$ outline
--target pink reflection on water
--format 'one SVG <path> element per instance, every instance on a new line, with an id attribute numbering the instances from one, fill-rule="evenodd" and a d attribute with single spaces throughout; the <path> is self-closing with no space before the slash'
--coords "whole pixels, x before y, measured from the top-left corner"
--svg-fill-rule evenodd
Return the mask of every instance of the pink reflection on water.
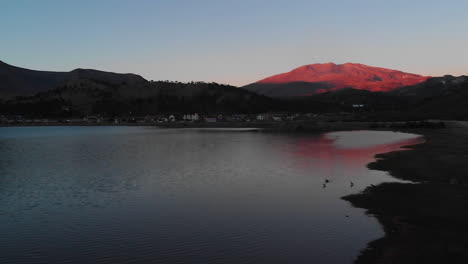
<path id="1" fill-rule="evenodd" d="M 400 150 L 404 150 L 400 146 L 419 144 L 425 142 L 422 136 L 403 133 L 389 134 L 385 135 L 384 133 L 391 133 L 393 132 L 370 131 L 353 131 L 351 132 L 339 132 L 323 134 L 317 137 L 301 138 L 294 142 L 295 148 L 292 153 L 297 161 L 299 166 L 319 168 L 330 171 L 340 165 L 340 169 L 362 167 L 366 164 L 375 160 L 374 156 L 377 154 Z"/>

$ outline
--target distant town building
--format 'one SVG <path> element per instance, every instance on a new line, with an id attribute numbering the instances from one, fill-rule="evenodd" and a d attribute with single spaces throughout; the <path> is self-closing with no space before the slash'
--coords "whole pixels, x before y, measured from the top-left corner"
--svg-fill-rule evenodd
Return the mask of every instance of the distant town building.
<path id="1" fill-rule="evenodd" d="M 186 121 L 198 121 L 200 118 L 198 114 L 199 113 L 194 113 L 196 114 L 184 114 L 183 116 L 183 120 Z"/>
<path id="2" fill-rule="evenodd" d="M 212 123 L 213 123 L 217 122 L 217 118 L 215 117 L 204 117 L 205 122 Z"/>
<path id="3" fill-rule="evenodd" d="M 144 121 L 147 123 L 152 123 L 156 121 L 157 117 L 154 115 L 147 115 L 144 117 Z"/>
<path id="4" fill-rule="evenodd" d="M 267 113 L 261 113 L 263 114 L 258 114 L 256 118 L 259 121 L 264 121 L 271 120 L 271 115 Z"/>
<path id="5" fill-rule="evenodd" d="M 159 117 L 157 120 L 158 123 L 163 123 L 168 122 L 168 118 L 164 117 Z"/>
<path id="6" fill-rule="evenodd" d="M 83 119 L 85 122 L 92 123 L 99 123 L 101 122 L 101 118 L 100 118 L 96 116 L 88 116 Z"/>

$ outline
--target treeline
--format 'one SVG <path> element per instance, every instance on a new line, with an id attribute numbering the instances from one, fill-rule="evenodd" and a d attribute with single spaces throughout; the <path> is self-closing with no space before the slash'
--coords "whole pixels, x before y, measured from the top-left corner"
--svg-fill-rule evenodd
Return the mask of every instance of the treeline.
<path id="1" fill-rule="evenodd" d="M 195 112 L 202 113 L 258 113 L 268 111 L 275 108 L 276 103 L 274 99 L 259 95 L 231 86 L 214 83 L 195 82 L 185 83 L 164 81 L 141 83 L 137 85 L 131 85 L 124 83 L 118 85 L 88 80 L 78 80 L 49 91 L 30 96 L 24 96 L 5 101 L 0 101 L 0 114 L 58 117 L 93 115 L 117 116 L 128 115 L 142 115 L 160 113 L 191 113 Z"/>
<path id="2" fill-rule="evenodd" d="M 80 79 L 71 81 L 55 89 L 30 96 L 17 97 L 13 99 L 0 101 L 0 115 L 19 115 L 35 117 L 77 117 L 89 115 L 114 116 L 139 116 L 155 114 L 172 114 L 197 113 L 206 115 L 223 113 L 254 114 L 266 112 L 319 113 L 336 113 L 341 112 L 354 113 L 356 119 L 373 121 L 384 120 L 419 120 L 431 118 L 454 119 L 464 120 L 468 118 L 468 110 L 465 106 L 468 99 L 468 81 L 461 82 L 456 78 L 453 86 L 446 80 L 436 82 L 432 81 L 425 84 L 423 91 L 436 91 L 431 94 L 420 96 L 412 90 L 421 88 L 409 88 L 401 94 L 393 93 L 370 92 L 362 90 L 346 89 L 316 95 L 291 98 L 272 98 L 256 94 L 240 88 L 216 83 L 194 82 L 186 83 L 165 81 L 128 83 L 122 83 L 99 81 L 87 79 Z"/>

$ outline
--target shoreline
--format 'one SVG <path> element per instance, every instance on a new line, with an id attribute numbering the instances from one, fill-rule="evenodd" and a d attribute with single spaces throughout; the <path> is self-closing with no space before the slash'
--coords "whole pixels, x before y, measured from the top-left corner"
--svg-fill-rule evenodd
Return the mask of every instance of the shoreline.
<path id="1" fill-rule="evenodd" d="M 259 124 L 254 122 L 248 127 L 244 126 L 240 123 L 205 123 L 202 127 L 198 124 L 173 123 L 169 126 L 133 124 L 86 124 L 82 125 L 62 124 L 58 126 L 148 126 L 172 129 L 177 128 L 253 128 L 263 132 L 317 132 L 363 130 L 373 130 L 396 131 L 423 135 L 426 142 L 416 145 L 400 147 L 406 151 L 399 150 L 387 153 L 375 154 L 376 160 L 367 165 L 368 169 L 385 171 L 395 178 L 412 181 L 419 184 L 397 183 L 385 183 L 367 188 L 361 192 L 342 197 L 342 199 L 350 202 L 352 206 L 365 209 L 367 214 L 375 217 L 382 226 L 385 233 L 384 237 L 369 242 L 356 259 L 354 263 L 465 263 L 468 258 L 468 227 L 465 226 L 468 219 L 468 180 L 464 176 L 468 175 L 468 153 L 464 146 L 468 146 L 468 123 L 444 121 L 449 125 L 443 129 L 374 126 L 376 122 L 330 122 L 314 123 L 310 122 L 282 123 L 263 123 L 264 127 L 254 126 Z"/>
<path id="2" fill-rule="evenodd" d="M 468 218 L 468 181 L 465 177 L 468 173 L 468 154 L 464 146 L 468 146 L 468 128 L 465 124 L 461 125 L 457 122 L 451 122 L 448 128 L 440 130 L 418 129 L 411 130 L 403 129 L 399 131 L 424 135 L 425 143 L 411 146 L 402 146 L 406 151 L 395 151 L 376 155 L 376 161 L 372 162 L 367 165 L 369 169 L 385 171 L 395 178 L 416 182 L 418 184 L 398 183 L 384 183 L 376 186 L 372 186 L 359 193 L 346 196 L 342 198 L 356 207 L 365 209 L 367 214 L 375 217 L 382 226 L 385 232 L 385 236 L 369 243 L 354 262 L 359 264 L 376 263 L 465 263 L 468 259 L 468 229 L 466 225 Z"/>
<path id="3" fill-rule="evenodd" d="M 434 121 L 398 121 L 400 122 L 384 121 L 379 122 L 373 121 L 344 121 L 319 120 L 315 121 L 305 121 L 259 122 L 199 122 L 195 123 L 191 122 L 178 122 L 156 123 L 115 123 L 111 122 L 91 123 L 82 122 L 78 123 L 64 123 L 60 122 L 38 123 L 0 123 L 0 127 L 32 127 L 45 126 L 43 127 L 55 126 L 59 127 L 64 126 L 141 126 L 155 127 L 164 129 L 187 128 L 253 128 L 260 129 L 267 132 L 305 132 L 357 130 L 370 130 L 401 131 L 407 129 L 415 129 L 420 128 L 437 129 L 446 127 L 444 122 Z"/>

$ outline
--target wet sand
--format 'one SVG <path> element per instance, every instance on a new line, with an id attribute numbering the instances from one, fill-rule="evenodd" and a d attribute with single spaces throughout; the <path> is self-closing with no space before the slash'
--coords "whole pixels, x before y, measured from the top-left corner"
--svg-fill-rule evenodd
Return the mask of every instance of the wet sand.
<path id="1" fill-rule="evenodd" d="M 378 160 L 367 166 L 372 169 L 388 171 L 391 175 L 400 179 L 414 181 L 420 184 L 385 183 L 381 185 L 369 187 L 361 193 L 344 197 L 343 199 L 350 201 L 354 206 L 367 209 L 368 214 L 373 215 L 380 221 L 384 228 L 386 236 L 370 243 L 367 249 L 363 250 L 356 263 L 468 263 L 468 124 L 459 122 L 449 122 L 447 129 L 417 129 L 404 131 L 425 135 L 426 144 L 411 146 L 411 150 L 386 153 L 377 155 Z"/>

